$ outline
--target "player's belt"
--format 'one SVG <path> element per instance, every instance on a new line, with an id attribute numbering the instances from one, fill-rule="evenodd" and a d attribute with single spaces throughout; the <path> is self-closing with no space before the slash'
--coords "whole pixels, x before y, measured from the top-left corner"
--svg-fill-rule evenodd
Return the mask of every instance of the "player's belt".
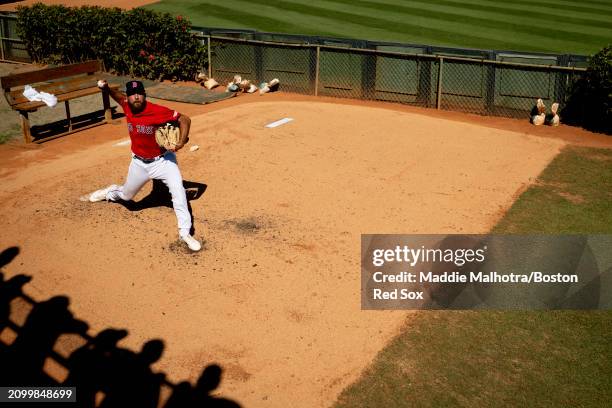
<path id="1" fill-rule="evenodd" d="M 160 158 L 162 156 L 158 156 L 151 158 L 145 158 L 134 154 L 133 157 L 138 160 L 146 164 L 152 163 L 153 162 Z"/>

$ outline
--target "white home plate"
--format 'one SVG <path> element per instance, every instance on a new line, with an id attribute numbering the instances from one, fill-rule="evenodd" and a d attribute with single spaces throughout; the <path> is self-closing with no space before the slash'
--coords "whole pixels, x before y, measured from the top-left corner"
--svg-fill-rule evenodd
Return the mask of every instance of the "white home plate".
<path id="1" fill-rule="evenodd" d="M 274 128 L 287 123 L 293 121 L 293 118 L 284 118 L 277 121 L 270 123 L 265 126 L 267 128 Z"/>

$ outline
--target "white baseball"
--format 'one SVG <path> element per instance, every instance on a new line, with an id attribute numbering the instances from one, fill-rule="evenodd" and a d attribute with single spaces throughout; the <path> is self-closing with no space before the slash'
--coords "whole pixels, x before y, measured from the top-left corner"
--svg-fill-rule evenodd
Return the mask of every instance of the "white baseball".
<path id="1" fill-rule="evenodd" d="M 97 82 L 97 86 L 101 89 L 103 89 L 105 86 L 106 82 L 103 80 L 98 80 Z"/>

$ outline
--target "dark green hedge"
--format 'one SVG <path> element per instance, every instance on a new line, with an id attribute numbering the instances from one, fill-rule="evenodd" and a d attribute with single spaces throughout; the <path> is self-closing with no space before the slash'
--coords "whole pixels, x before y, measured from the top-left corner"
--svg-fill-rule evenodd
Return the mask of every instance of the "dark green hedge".
<path id="1" fill-rule="evenodd" d="M 19 37 L 25 41 L 28 50 L 34 62 L 51 64 L 70 63 L 94 59 L 103 59 L 107 71 L 151 79 L 193 79 L 194 75 L 206 64 L 207 49 L 190 31 L 191 25 L 187 19 L 144 9 L 122 10 L 118 8 L 86 7 L 72 8 L 59 5 L 48 6 L 38 3 L 30 7 L 17 7 L 17 30 Z"/>
<path id="2" fill-rule="evenodd" d="M 562 120 L 566 123 L 582 126 L 587 129 L 612 135 L 612 45 L 608 45 L 591 58 L 585 75 L 575 83 L 571 91 L 571 95 L 561 115 Z"/>

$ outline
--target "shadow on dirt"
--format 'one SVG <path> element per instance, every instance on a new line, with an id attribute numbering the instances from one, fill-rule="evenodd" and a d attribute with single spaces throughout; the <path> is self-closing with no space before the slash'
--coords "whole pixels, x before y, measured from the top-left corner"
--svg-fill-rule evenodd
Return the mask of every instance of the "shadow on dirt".
<path id="1" fill-rule="evenodd" d="M 76 387 L 77 407 L 131 407 L 164 408 L 215 407 L 231 408 L 240 407 L 234 401 L 210 395 L 220 385 L 223 369 L 215 364 L 206 366 L 195 386 L 186 381 L 175 385 L 168 381 L 164 373 L 152 371 L 151 365 L 161 358 L 165 343 L 159 339 L 148 340 L 137 352 L 119 346 L 118 342 L 129 335 L 126 329 L 107 328 L 92 337 L 88 334 L 89 324 L 76 318 L 69 309 L 70 299 L 65 296 L 56 296 L 39 303 L 23 293 L 23 288 L 32 278 L 21 274 L 4 281 L 4 274 L 0 271 L 0 359 L 3 363 L 0 369 L 0 382 L 1 386 Z M 0 269 L 11 262 L 19 253 L 19 248 L 11 247 L 0 253 Z"/>
<path id="2" fill-rule="evenodd" d="M 152 181 L 153 185 L 150 194 L 139 201 L 116 201 L 130 211 L 141 211 L 149 208 L 164 207 L 173 208 L 171 197 L 168 187 L 162 182 L 164 181 L 154 179 Z M 184 180 L 183 185 L 186 191 L 188 203 L 188 210 L 191 218 L 192 228 L 190 232 L 193 236 L 195 233 L 194 220 L 192 207 L 190 201 L 199 199 L 203 195 L 207 188 L 206 184 Z"/>
<path id="3" fill-rule="evenodd" d="M 163 207 L 173 208 L 171 197 L 168 187 L 160 180 L 152 180 L 153 185 L 150 194 L 139 201 L 117 201 L 130 211 L 141 211 L 148 208 Z M 193 200 L 199 199 L 205 192 L 207 188 L 206 184 L 184 180 L 183 185 L 186 191 L 188 203 Z M 189 204 L 189 210 L 191 215 L 191 207 Z"/>
<path id="4" fill-rule="evenodd" d="M 97 124 L 101 125 L 105 123 L 105 115 L 104 110 L 99 110 L 97 111 L 77 116 L 71 117 L 70 120 L 66 119 L 59 120 L 41 125 L 33 125 L 30 130 L 34 141 L 41 139 L 63 134 L 71 128 L 74 131 L 92 126 Z M 124 117 L 125 115 L 116 111 L 116 107 L 112 107 L 112 119 L 114 120 Z"/>

